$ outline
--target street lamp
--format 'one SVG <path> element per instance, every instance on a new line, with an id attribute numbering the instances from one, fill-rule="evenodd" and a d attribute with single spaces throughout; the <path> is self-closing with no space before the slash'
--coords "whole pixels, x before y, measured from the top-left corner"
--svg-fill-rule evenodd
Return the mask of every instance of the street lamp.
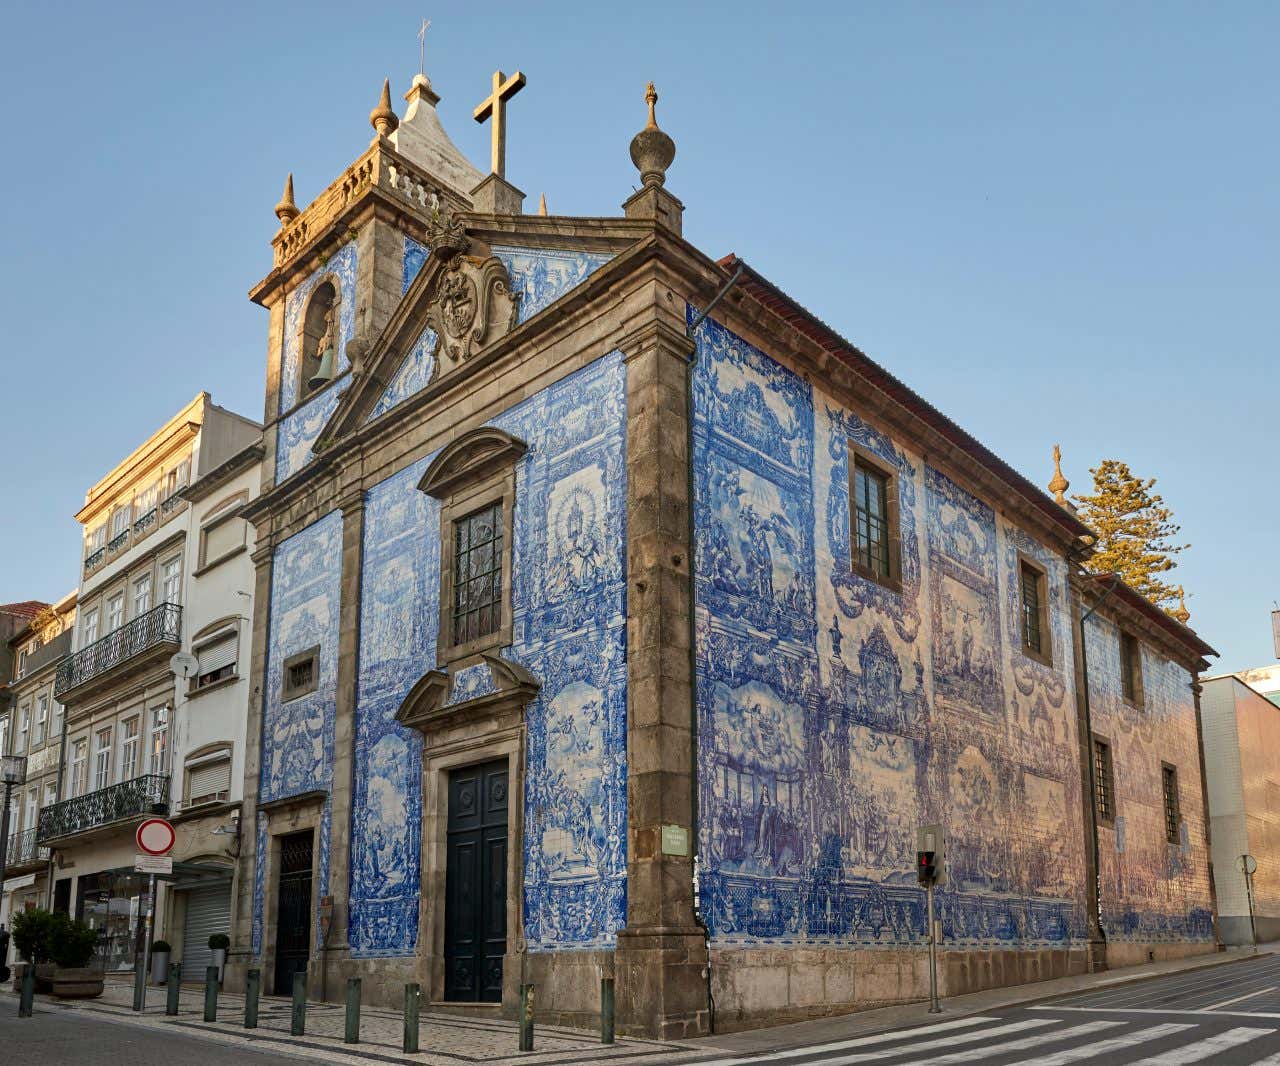
<path id="1" fill-rule="evenodd" d="M 4 803 L 3 810 L 0 814 L 0 911 L 3 907 L 4 883 L 7 863 L 10 814 L 13 789 L 23 784 L 26 778 L 27 760 L 26 756 L 0 756 L 0 781 L 4 786 Z M 3 979 L 7 979 L 7 956 L 8 940 L 7 935 L 3 941 L 3 950 L 0 954 L 0 970 L 3 974 Z"/>

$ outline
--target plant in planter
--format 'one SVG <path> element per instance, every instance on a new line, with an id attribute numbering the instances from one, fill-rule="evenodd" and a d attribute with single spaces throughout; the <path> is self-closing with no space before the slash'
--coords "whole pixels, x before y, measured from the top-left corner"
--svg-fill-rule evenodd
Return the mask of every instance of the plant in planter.
<path id="1" fill-rule="evenodd" d="M 16 951 L 25 961 L 25 965 L 35 967 L 36 991 L 47 993 L 53 989 L 51 981 L 53 968 L 50 941 L 52 931 L 58 915 L 39 908 L 16 912 L 12 921 L 12 939 Z M 14 989 L 18 989 L 23 971 L 15 966 Z"/>
<path id="2" fill-rule="evenodd" d="M 219 984 L 222 980 L 228 951 L 230 945 L 230 940 L 226 933 L 216 933 L 209 936 L 208 945 L 213 954 L 213 964 L 217 967 Z"/>
<path id="3" fill-rule="evenodd" d="M 171 951 L 170 943 L 162 939 L 158 939 L 153 942 L 151 950 L 151 971 L 153 984 L 165 984 L 168 979 Z"/>
<path id="4" fill-rule="evenodd" d="M 92 966 L 98 942 L 97 933 L 83 922 L 71 919 L 65 914 L 59 913 L 54 916 L 49 938 L 49 949 L 54 965 L 52 978 L 53 994 L 61 998 L 86 998 L 100 996 L 103 990 L 103 972 L 101 966 Z"/>

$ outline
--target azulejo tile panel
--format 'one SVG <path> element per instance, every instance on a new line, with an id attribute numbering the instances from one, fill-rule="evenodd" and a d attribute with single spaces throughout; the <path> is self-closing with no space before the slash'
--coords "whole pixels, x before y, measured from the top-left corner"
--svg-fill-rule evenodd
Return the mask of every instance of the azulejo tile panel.
<path id="1" fill-rule="evenodd" d="M 625 374 L 619 353 L 612 353 L 499 416 L 494 423 L 530 445 L 516 469 L 516 507 L 513 519 L 513 645 L 502 654 L 530 670 L 542 689 L 527 710 L 524 882 L 525 937 L 531 950 L 575 949 L 610 944 L 625 920 L 626 829 Z M 415 488 L 430 458 L 395 474 L 367 495 L 362 589 L 361 678 L 357 715 L 356 789 L 365 805 L 386 812 L 353 827 L 351 908 L 352 952 L 365 956 L 411 954 L 416 943 L 421 807 L 421 739 L 395 726 L 393 714 L 412 685 L 437 663 L 439 536 L 437 506 Z M 483 695 L 493 685 L 487 666 L 479 663 L 456 671 L 450 690 L 453 703 Z M 398 748 L 404 740 L 410 756 L 398 764 L 379 754 L 379 745 Z"/>
<path id="2" fill-rule="evenodd" d="M 547 250 L 494 245 L 491 252 L 507 267 L 511 280 L 512 292 L 519 296 L 518 322 L 523 322 L 549 305 L 575 287 L 612 258 L 609 254 L 570 250 Z"/>
<path id="3" fill-rule="evenodd" d="M 273 559 L 266 679 L 263 708 L 259 804 L 315 791 L 329 792 L 332 777 L 335 699 L 337 676 L 341 571 L 342 515 L 336 511 L 280 544 Z M 283 700 L 283 664 L 286 657 L 318 647 L 316 687 L 313 691 L 287 702 Z M 255 952 L 260 949 L 265 860 L 265 820 L 258 821 L 259 848 L 256 854 L 254 929 Z M 329 834 L 323 826 L 317 835 L 317 896 L 328 893 Z M 328 825 L 330 801 L 325 799 L 323 819 Z"/>
<path id="4" fill-rule="evenodd" d="M 1043 758 L 1010 723 L 1031 718 L 1009 694 L 1048 718 L 1058 737 L 1070 708 L 1067 677 L 1058 666 L 1015 682 L 1022 655 L 1003 639 L 1000 604 L 1018 549 L 1005 546 L 994 512 L 908 451 L 709 318 L 698 327 L 695 381 L 695 510 L 701 884 L 700 906 L 717 945 L 832 943 L 863 946 L 920 945 L 924 934 L 924 895 L 914 882 L 915 826 L 936 821 L 946 826 L 950 880 L 937 899 L 949 945 L 1060 945 L 1084 936 L 1078 763 L 1070 746 Z M 852 569 L 849 512 L 850 444 L 870 454 L 896 474 L 901 530 L 901 591 L 866 579 Z M 1029 878 L 1022 869 L 1050 843 L 1064 856 L 1061 865 Z M 1050 605 L 1055 639 L 1065 640 L 1065 592 Z"/>
<path id="5" fill-rule="evenodd" d="M 435 355 L 436 335 L 429 327 L 424 330 L 393 376 L 389 386 L 364 421 L 371 421 L 397 405 L 426 386 L 433 375 L 436 363 Z M 429 249 L 405 235 L 404 239 L 403 282 L 402 293 L 406 292 L 429 257 Z"/>

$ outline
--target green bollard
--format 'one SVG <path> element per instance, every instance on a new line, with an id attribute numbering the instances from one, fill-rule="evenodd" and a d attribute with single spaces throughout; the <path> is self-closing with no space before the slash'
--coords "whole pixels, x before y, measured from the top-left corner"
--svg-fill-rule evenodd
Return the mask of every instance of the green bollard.
<path id="1" fill-rule="evenodd" d="M 169 1016 L 176 1016 L 179 1012 L 181 972 L 181 963 L 174 963 L 169 966 L 166 984 L 166 1006 L 165 1013 Z"/>
<path id="2" fill-rule="evenodd" d="M 25 964 L 20 986 L 20 999 L 18 1017 L 23 1018 L 29 1018 L 33 1016 L 33 1005 L 35 989 L 35 965 L 32 961 Z"/>
<path id="3" fill-rule="evenodd" d="M 204 1012 L 203 1017 L 205 1022 L 217 1022 L 218 974 L 218 966 L 207 966 L 206 971 L 204 1002 Z"/>
<path id="4" fill-rule="evenodd" d="M 305 1031 L 306 1005 L 306 986 L 307 978 L 305 972 L 298 972 L 293 975 L 292 992 L 292 1010 L 291 1035 L 298 1036 L 304 1035 Z"/>
<path id="5" fill-rule="evenodd" d="M 612 1045 L 615 1040 L 615 1011 L 614 980 L 610 978 L 601 978 L 601 1044 Z"/>
<path id="6" fill-rule="evenodd" d="M 353 977 L 348 979 L 346 1001 L 346 1020 L 344 1038 L 344 1042 L 349 1044 L 359 1043 L 361 978 Z"/>
<path id="7" fill-rule="evenodd" d="M 419 984 L 413 983 L 405 984 L 404 1004 L 403 1051 L 417 1053 L 419 1049 L 419 1030 L 420 988 Z"/>
<path id="8" fill-rule="evenodd" d="M 256 1028 L 258 1024 L 258 1015 L 261 970 L 256 969 L 249 969 L 246 976 L 244 1028 Z"/>
<path id="9" fill-rule="evenodd" d="M 519 1050 L 523 1052 L 530 1052 L 534 1050 L 534 984 L 521 984 L 520 992 Z"/>

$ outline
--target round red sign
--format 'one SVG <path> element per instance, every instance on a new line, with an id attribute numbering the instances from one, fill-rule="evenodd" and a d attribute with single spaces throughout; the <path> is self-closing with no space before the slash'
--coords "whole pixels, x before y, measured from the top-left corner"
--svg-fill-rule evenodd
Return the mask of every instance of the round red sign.
<path id="1" fill-rule="evenodd" d="M 173 827 L 167 820 L 158 818 L 144 820 L 137 828 L 135 838 L 139 850 L 151 855 L 162 856 L 168 853 L 173 847 L 176 841 L 176 833 Z"/>

